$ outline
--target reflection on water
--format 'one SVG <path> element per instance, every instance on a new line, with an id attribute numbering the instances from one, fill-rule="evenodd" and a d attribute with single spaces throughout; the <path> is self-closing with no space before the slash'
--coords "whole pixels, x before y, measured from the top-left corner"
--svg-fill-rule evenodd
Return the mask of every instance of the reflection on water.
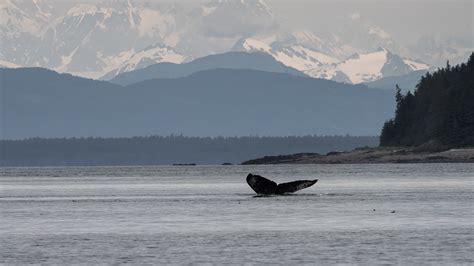
<path id="1" fill-rule="evenodd" d="M 474 217 L 473 197 L 474 187 L 474 164 L 408 164 L 402 165 L 223 166 L 113 167 L 0 168 L 0 201 L 1 219 L 0 228 L 1 242 L 0 263 L 144 263 L 259 263 L 402 263 L 473 263 Z M 284 182 L 296 179 L 320 179 L 315 185 L 292 195 L 257 197 L 244 181 L 249 172 L 266 176 L 277 182 Z"/>

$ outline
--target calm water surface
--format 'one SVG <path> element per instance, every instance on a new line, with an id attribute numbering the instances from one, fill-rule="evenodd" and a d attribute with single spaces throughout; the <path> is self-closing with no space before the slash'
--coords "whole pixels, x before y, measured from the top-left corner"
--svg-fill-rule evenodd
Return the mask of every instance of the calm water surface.
<path id="1" fill-rule="evenodd" d="M 217 166 L 111 167 L 15 168 L 0 168 L 0 263 L 41 263 L 45 264 L 98 263 L 130 263 L 134 264 L 157 263 L 185 264 L 194 263 L 229 263 L 326 264 L 343 263 L 370 264 L 474 264 L 474 164 L 400 164 L 396 165 L 319 165 L 287 166 Z M 290 196 L 256 197 L 244 180 L 249 172 L 266 176 L 278 182 L 290 181 L 296 179 L 320 179 L 316 185 Z"/>

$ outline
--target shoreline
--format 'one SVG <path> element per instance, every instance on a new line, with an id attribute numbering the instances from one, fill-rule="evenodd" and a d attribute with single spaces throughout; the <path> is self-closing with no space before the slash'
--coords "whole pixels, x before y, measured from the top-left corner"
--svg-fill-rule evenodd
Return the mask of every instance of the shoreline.
<path id="1" fill-rule="evenodd" d="M 395 163 L 474 163 L 474 148 L 452 149 L 436 152 L 418 151 L 414 148 L 402 147 L 382 147 L 368 148 L 357 148 L 351 151 L 345 152 L 337 152 L 339 151 L 330 152 L 324 155 L 315 153 L 302 153 L 286 155 L 268 156 L 245 161 L 240 165 L 260 165 L 283 164 L 372 164 Z"/>

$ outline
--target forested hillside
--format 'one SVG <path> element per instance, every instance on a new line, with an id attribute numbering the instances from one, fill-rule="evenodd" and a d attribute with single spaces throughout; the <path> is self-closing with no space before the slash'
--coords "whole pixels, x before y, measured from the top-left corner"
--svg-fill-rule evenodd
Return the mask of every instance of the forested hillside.
<path id="1" fill-rule="evenodd" d="M 124 87 L 106 82 L 86 79 L 39 68 L 20 68 L 16 69 L 0 69 L 0 96 L 2 105 L 0 109 L 0 139 L 20 139 L 36 137 L 50 138 L 75 137 L 124 137 L 181 134 L 189 136 L 236 136 L 259 135 L 265 136 L 320 135 L 377 135 L 385 120 L 389 119 L 395 108 L 390 91 L 370 89 L 363 85 L 350 85 L 327 80 L 300 77 L 288 74 L 244 69 L 214 69 L 196 72 L 188 76 L 174 79 L 151 79 Z"/>
<path id="2" fill-rule="evenodd" d="M 381 134 L 380 141 L 380 146 L 416 146 L 428 143 L 435 143 L 445 147 L 457 147 L 474 146 L 474 52 L 467 62 L 453 67 L 449 65 L 433 73 L 428 73 L 421 78 L 414 93 L 409 92 L 403 95 L 397 85 L 396 99 L 397 105 L 395 117 L 384 124 Z"/>
<path id="3" fill-rule="evenodd" d="M 362 146 L 375 146 L 379 143 L 376 136 L 320 136 L 264 137 L 251 136 L 247 137 L 190 137 L 173 135 L 168 137 L 159 136 L 124 138 L 64 138 L 48 139 L 36 138 L 21 140 L 0 140 L 0 166 L 56 166 L 79 165 L 166 165 L 178 163 L 219 164 L 227 162 L 234 163 L 239 163 L 250 158 L 255 158 L 267 155 L 273 155 L 309 152 L 326 153 L 330 151 L 346 151 Z"/>

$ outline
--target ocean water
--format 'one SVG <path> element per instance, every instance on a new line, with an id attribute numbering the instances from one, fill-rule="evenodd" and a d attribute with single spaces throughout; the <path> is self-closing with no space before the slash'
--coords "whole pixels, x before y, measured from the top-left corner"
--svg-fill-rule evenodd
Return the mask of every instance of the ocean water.
<path id="1" fill-rule="evenodd" d="M 84 167 L 31 168 L 0 168 L 0 263 L 76 264 L 119 263 L 140 264 L 192 264 L 196 263 L 267 264 L 474 264 L 474 164 L 388 164 L 384 165 L 308 165 L 240 166 Z M 291 195 L 263 197 L 256 197 L 244 180 L 249 172 L 281 182 L 299 179 L 320 179 L 316 185 Z"/>

